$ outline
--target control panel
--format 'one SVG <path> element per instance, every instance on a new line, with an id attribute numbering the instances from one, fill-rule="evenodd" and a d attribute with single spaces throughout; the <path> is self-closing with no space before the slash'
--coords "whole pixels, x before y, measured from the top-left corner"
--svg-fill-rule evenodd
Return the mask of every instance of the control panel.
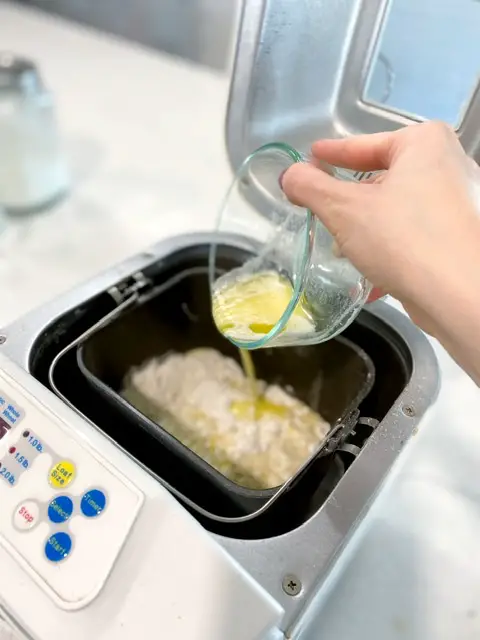
<path id="1" fill-rule="evenodd" d="M 34 580 L 48 592 L 57 605 L 65 609 L 78 609 L 86 605 L 98 594 L 108 577 L 142 505 L 143 495 L 129 480 L 74 434 L 73 429 L 49 410 L 36 398 L 25 393 L 13 379 L 0 371 L 0 543 L 8 548 Z"/>

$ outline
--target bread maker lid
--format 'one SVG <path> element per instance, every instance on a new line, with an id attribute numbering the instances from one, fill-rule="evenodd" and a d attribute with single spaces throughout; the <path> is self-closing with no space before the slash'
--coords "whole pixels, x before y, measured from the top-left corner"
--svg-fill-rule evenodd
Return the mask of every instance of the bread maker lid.
<path id="1" fill-rule="evenodd" d="M 301 151 L 308 150 L 312 141 L 322 137 L 340 137 L 353 134 L 392 130 L 416 121 L 451 118 L 442 108 L 454 88 L 458 91 L 460 77 L 464 94 L 455 96 L 453 122 L 468 153 L 480 161 L 480 94 L 477 71 L 465 67 L 464 74 L 446 73 L 439 58 L 436 68 L 432 68 L 432 88 L 442 92 L 443 100 L 433 99 L 426 105 L 430 88 L 422 85 L 423 92 L 413 85 L 408 95 L 412 106 L 421 92 L 424 97 L 423 115 L 408 112 L 395 90 L 399 61 L 406 60 L 410 45 L 405 44 L 397 57 L 386 53 L 393 28 L 411 30 L 424 18 L 430 22 L 446 17 L 419 6 L 407 16 L 402 14 L 402 2 L 394 0 L 243 0 L 238 32 L 226 121 L 226 145 L 232 168 L 237 169 L 246 156 L 264 143 L 275 141 L 288 142 Z M 431 48 L 424 30 L 418 28 L 417 50 Z M 444 73 L 445 88 L 438 87 L 438 73 Z M 458 30 L 459 47 L 466 37 Z M 375 91 L 370 88 L 374 74 L 377 87 Z M 465 14 L 462 19 L 466 29 L 469 17 Z"/>

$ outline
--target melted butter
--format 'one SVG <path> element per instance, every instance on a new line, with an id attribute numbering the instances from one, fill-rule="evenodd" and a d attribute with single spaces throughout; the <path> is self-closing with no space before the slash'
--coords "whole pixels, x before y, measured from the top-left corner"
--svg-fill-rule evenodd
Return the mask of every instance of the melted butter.
<path id="1" fill-rule="evenodd" d="M 258 273 L 248 277 L 236 280 L 229 284 L 223 286 L 214 293 L 212 303 L 212 312 L 215 323 L 220 332 L 229 337 L 240 340 L 254 340 L 269 333 L 280 319 L 291 300 L 293 293 L 293 288 L 290 282 L 279 274 L 273 271 Z M 315 324 L 305 300 L 302 298 L 292 314 L 283 330 L 284 333 L 310 333 L 315 331 Z"/>
<path id="2" fill-rule="evenodd" d="M 288 408 L 283 405 L 276 404 L 266 399 L 258 393 L 256 372 L 251 352 L 243 349 L 239 349 L 242 365 L 250 387 L 250 398 L 245 400 L 240 400 L 232 402 L 231 407 L 232 414 L 239 419 L 251 419 L 258 420 L 267 415 L 273 415 L 277 417 L 286 417 L 288 414 Z"/>
<path id="3" fill-rule="evenodd" d="M 257 393 L 256 371 L 251 352 L 244 349 L 239 349 L 243 369 L 249 383 L 251 387 L 252 396 L 256 397 Z"/>
<path id="4" fill-rule="evenodd" d="M 220 332 L 227 336 L 240 340 L 254 340 L 269 333 L 274 327 L 283 314 L 293 295 L 293 287 L 289 281 L 275 271 L 258 273 L 246 278 L 238 279 L 216 291 L 213 296 L 212 311 L 215 323 Z M 240 348 L 241 361 L 250 389 L 250 398 L 234 401 L 231 405 L 231 410 L 234 416 L 240 419 L 251 419 L 258 420 L 267 415 L 284 418 L 289 415 L 288 407 L 273 403 L 259 394 L 256 374 L 251 352 Z M 315 325 L 306 303 L 303 298 L 293 312 L 283 331 L 298 333 L 307 333 L 315 331 Z"/>
<path id="5" fill-rule="evenodd" d="M 245 420 L 246 419 L 252 419 L 257 420 L 262 418 L 267 415 L 271 415 L 282 418 L 286 417 L 289 412 L 287 407 L 273 403 L 260 396 L 255 399 L 235 401 L 231 404 L 231 410 L 233 415 L 237 418 Z"/>

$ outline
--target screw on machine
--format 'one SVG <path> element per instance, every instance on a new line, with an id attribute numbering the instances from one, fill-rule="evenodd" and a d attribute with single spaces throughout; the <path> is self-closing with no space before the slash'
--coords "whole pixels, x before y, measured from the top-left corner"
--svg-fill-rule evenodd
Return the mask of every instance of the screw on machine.
<path id="1" fill-rule="evenodd" d="M 299 594 L 302 589 L 302 585 L 300 580 L 296 576 L 292 574 L 288 574 L 283 578 L 282 583 L 282 587 L 285 593 L 290 596 L 295 596 Z"/>

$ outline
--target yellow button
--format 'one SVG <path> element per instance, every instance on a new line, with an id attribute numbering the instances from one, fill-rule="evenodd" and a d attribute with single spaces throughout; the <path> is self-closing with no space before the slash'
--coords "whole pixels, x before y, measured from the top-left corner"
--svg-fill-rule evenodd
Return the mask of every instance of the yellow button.
<path id="1" fill-rule="evenodd" d="M 49 474 L 49 481 L 51 485 L 55 488 L 63 488 L 69 485 L 74 479 L 76 472 L 76 468 L 74 464 L 70 461 L 62 460 L 55 465 L 51 470 Z"/>

